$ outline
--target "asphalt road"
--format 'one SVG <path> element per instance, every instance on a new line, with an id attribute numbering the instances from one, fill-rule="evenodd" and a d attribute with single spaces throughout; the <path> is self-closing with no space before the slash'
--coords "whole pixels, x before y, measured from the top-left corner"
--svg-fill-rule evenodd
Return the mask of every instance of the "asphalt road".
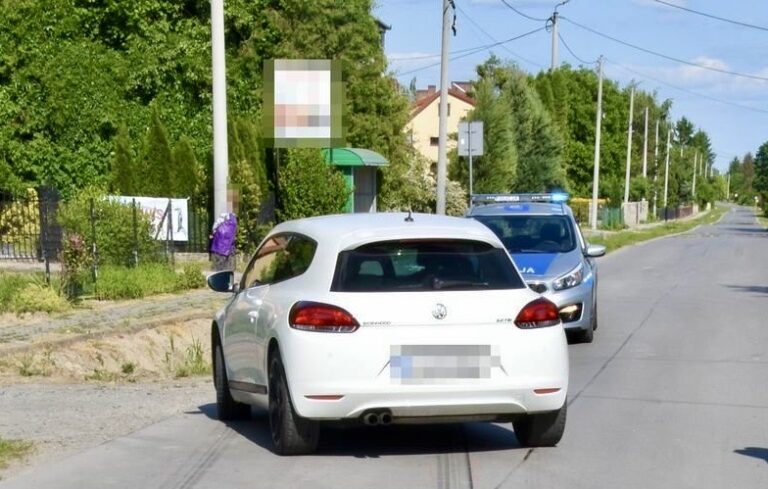
<path id="1" fill-rule="evenodd" d="M 282 458 L 271 454 L 265 415 L 256 412 L 253 421 L 225 425 L 215 420 L 213 404 L 190 408 L 189 412 L 43 467 L 36 467 L 0 484 L 1 489 L 162 488 L 477 488 L 768 488 L 768 234 L 760 229 L 748 209 L 733 209 L 715 226 L 621 250 L 601 260 L 600 325 L 593 345 L 571 345 L 570 411 L 565 437 L 557 448 L 528 450 L 519 447 L 510 426 L 472 423 L 458 425 L 342 430 L 325 430 L 318 455 Z"/>

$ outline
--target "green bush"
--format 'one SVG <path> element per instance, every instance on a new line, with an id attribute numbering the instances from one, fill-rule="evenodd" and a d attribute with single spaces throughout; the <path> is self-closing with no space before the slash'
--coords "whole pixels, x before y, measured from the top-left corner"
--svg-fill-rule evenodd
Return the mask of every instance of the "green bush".
<path id="1" fill-rule="evenodd" d="M 182 271 L 178 276 L 178 284 L 180 290 L 194 289 L 204 287 L 206 284 L 206 280 L 201 267 L 197 264 L 188 263 L 183 266 Z"/>
<path id="2" fill-rule="evenodd" d="M 342 212 L 349 193 L 342 175 L 336 168 L 326 163 L 319 150 L 313 149 L 287 149 L 286 154 L 286 162 L 279 170 L 278 186 L 281 198 L 281 208 L 276 212 L 281 221 Z"/>
<path id="3" fill-rule="evenodd" d="M 174 292 L 201 287 L 205 284 L 205 279 L 199 266 L 194 264 L 186 264 L 181 273 L 176 273 L 168 264 L 141 264 L 139 267 L 107 266 L 100 269 L 96 287 L 96 294 L 99 299 L 107 300 L 130 299 L 135 299 L 158 294 Z"/>
<path id="4" fill-rule="evenodd" d="M 28 274 L 0 274 L 0 313 L 12 311 L 12 304 L 14 297 L 30 283 L 33 281 L 33 277 Z"/>
<path id="5" fill-rule="evenodd" d="M 58 214 L 59 223 L 69 235 L 78 235 L 84 238 L 88 251 L 92 249 L 94 233 L 94 224 L 91 218 L 91 203 L 93 203 L 93 215 L 95 223 L 95 237 L 99 265 L 130 265 L 134 263 L 134 241 L 138 252 L 140 263 L 157 262 L 162 258 L 161 243 L 153 239 L 151 220 L 137 208 L 136 217 L 136 228 L 134 233 L 134 212 L 132 206 L 109 200 L 103 193 L 96 189 L 88 189 L 81 192 L 61 207 Z"/>
<path id="6" fill-rule="evenodd" d="M 45 312 L 47 313 L 60 312 L 67 310 L 70 306 L 67 300 L 60 295 L 57 291 L 48 286 L 36 283 L 28 283 L 24 288 L 14 295 L 11 301 L 11 310 L 18 314 L 37 312 Z"/>

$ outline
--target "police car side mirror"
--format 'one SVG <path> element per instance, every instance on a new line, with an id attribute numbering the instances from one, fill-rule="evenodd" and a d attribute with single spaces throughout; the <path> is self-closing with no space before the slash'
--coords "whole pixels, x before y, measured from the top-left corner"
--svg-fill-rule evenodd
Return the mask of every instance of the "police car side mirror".
<path id="1" fill-rule="evenodd" d="M 585 253 L 586 257 L 600 257 L 605 255 L 606 251 L 606 247 L 602 245 L 598 245 L 588 244 Z"/>

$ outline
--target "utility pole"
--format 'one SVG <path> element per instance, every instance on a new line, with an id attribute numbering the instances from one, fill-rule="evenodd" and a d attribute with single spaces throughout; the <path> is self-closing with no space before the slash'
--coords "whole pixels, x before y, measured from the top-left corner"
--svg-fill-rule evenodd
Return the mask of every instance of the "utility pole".
<path id="1" fill-rule="evenodd" d="M 694 155 L 693 175 L 692 188 L 692 195 L 695 199 L 696 187 L 696 175 L 698 168 L 698 153 L 697 151 Z"/>
<path id="2" fill-rule="evenodd" d="M 602 106 L 603 67 L 603 56 L 598 57 L 598 87 L 595 136 L 594 165 L 593 170 L 593 182 L 590 221 L 591 230 L 597 230 L 597 215 L 598 205 L 597 205 L 599 185 L 600 144 L 601 134 Z"/>
<path id="3" fill-rule="evenodd" d="M 731 174 L 730 171 L 727 175 L 727 179 L 726 196 L 726 201 L 729 201 L 730 199 L 730 186 Z"/>
<path id="4" fill-rule="evenodd" d="M 631 161 L 632 137 L 633 131 L 633 109 L 634 101 L 635 87 L 633 84 L 631 88 L 630 101 L 629 122 L 628 127 L 627 146 L 626 169 L 624 200 L 624 203 L 628 203 L 629 199 L 630 173 Z"/>
<path id="5" fill-rule="evenodd" d="M 551 46 L 551 63 L 550 72 L 552 72 L 558 68 L 558 43 L 559 39 L 558 32 L 558 16 L 559 18 L 558 8 L 568 3 L 571 0 L 563 0 L 556 5 L 552 15 L 548 20 L 551 22 L 552 41 Z"/>
<path id="6" fill-rule="evenodd" d="M 553 72 L 557 68 L 558 64 L 558 13 L 556 8 L 551 18 L 552 24 L 552 34 L 551 57 L 551 66 L 550 71 Z"/>
<path id="7" fill-rule="evenodd" d="M 224 26 L 224 0 L 211 0 L 211 29 L 212 51 L 212 77 L 213 91 L 212 95 L 213 115 L 213 136 L 214 155 L 213 167 L 214 219 L 227 211 L 228 157 L 227 128 L 226 85 Z"/>
<path id="8" fill-rule="evenodd" d="M 665 218 L 667 213 L 668 197 L 668 190 L 669 168 L 669 159 L 671 147 L 671 129 L 668 129 L 667 145 L 666 156 L 665 169 L 664 192 L 664 198 Z"/>
<path id="9" fill-rule="evenodd" d="M 436 210 L 437 214 L 445 214 L 446 206 L 446 200 L 447 146 L 447 113 L 448 83 L 448 69 L 449 47 L 451 23 L 450 11 L 452 6 L 452 0 L 443 0 L 442 5 L 442 36 L 440 88 L 439 117 L 439 131 L 438 154 L 437 177 L 437 201 Z"/>
<path id="10" fill-rule="evenodd" d="M 656 184 L 658 176 L 658 164 L 659 130 L 660 120 L 657 118 L 655 126 L 655 138 L 654 161 L 654 186 L 653 209 L 653 215 L 656 216 L 657 210 L 657 191 Z"/>
<path id="11" fill-rule="evenodd" d="M 647 106 L 644 111 L 644 128 L 643 151 L 643 161 L 642 174 L 644 178 L 647 177 L 647 151 L 648 129 L 648 118 L 649 110 Z"/>

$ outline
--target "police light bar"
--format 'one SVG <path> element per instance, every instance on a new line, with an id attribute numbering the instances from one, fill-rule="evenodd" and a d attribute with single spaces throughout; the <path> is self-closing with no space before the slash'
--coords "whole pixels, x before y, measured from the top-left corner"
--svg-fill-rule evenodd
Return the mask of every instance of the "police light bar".
<path id="1" fill-rule="evenodd" d="M 515 202 L 536 202 L 559 203 L 563 203 L 568 201 L 569 197 L 568 193 L 530 193 L 528 194 L 477 194 L 472 196 L 472 204 L 479 204 L 506 203 Z"/>

